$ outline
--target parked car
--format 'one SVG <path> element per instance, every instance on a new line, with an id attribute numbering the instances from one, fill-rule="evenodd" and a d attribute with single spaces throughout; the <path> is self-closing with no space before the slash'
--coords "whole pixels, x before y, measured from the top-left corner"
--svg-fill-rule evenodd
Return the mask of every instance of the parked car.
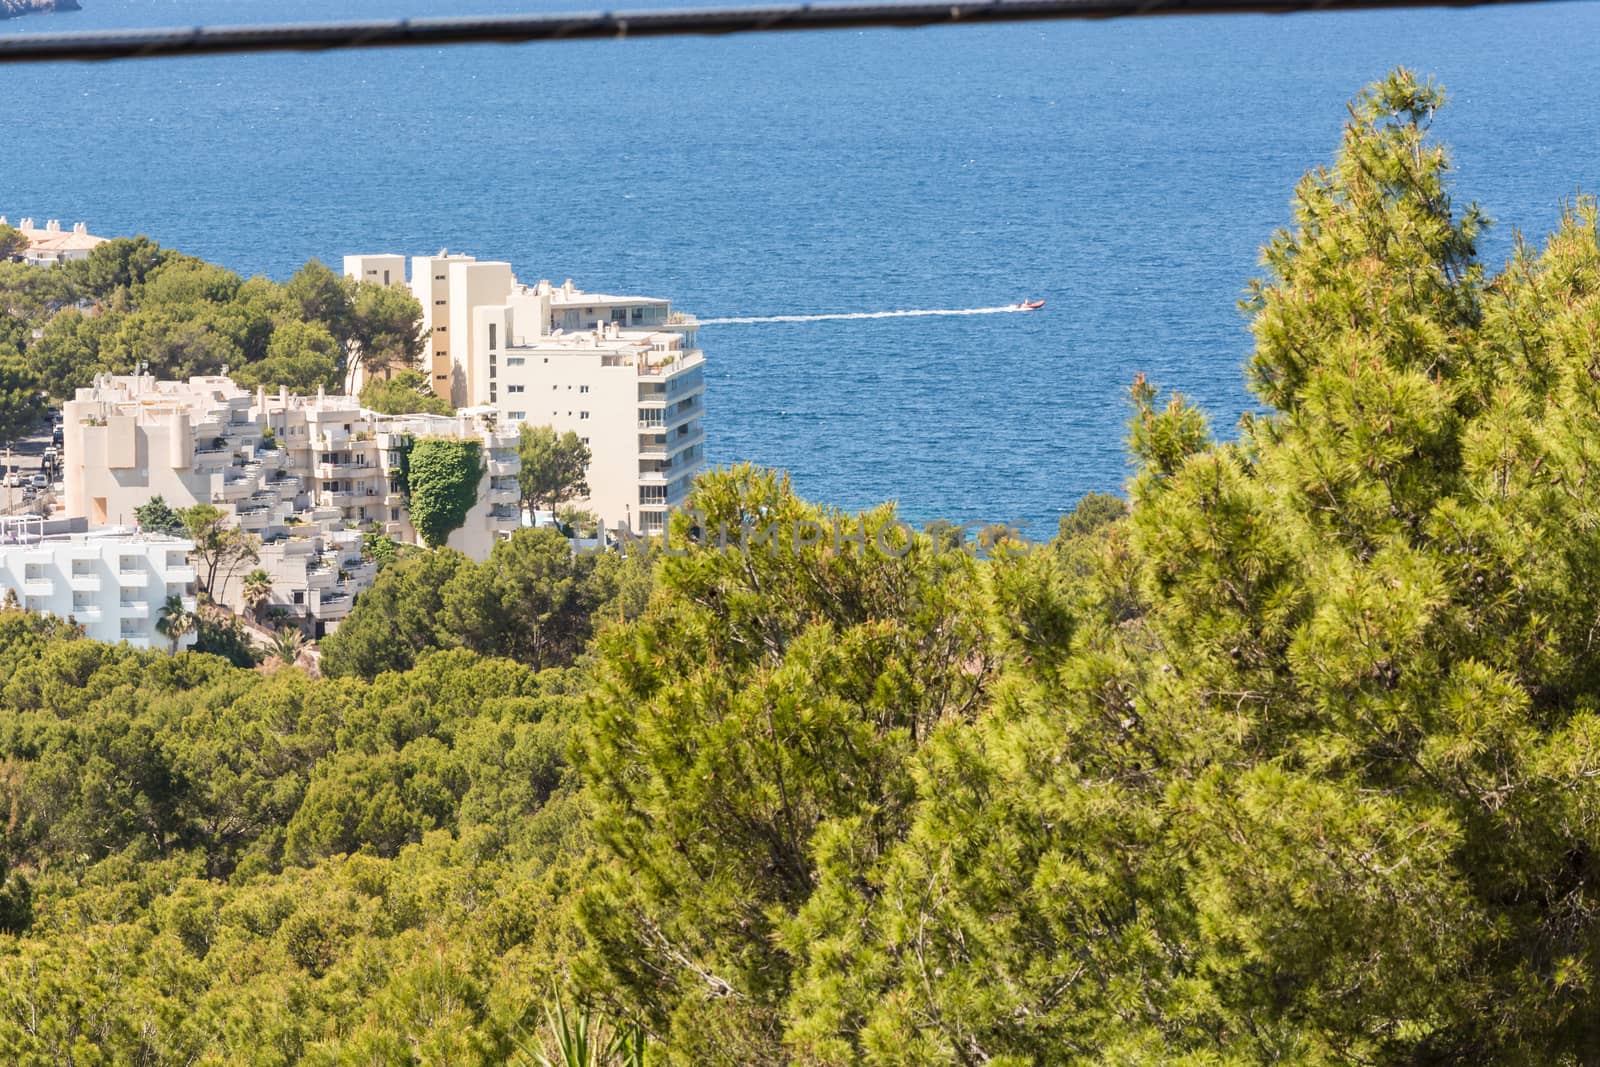
<path id="1" fill-rule="evenodd" d="M 19 487 L 22 483 L 22 478 L 18 471 L 13 470 L 6 472 L 2 484 L 6 487 Z"/>
<path id="2" fill-rule="evenodd" d="M 49 485 L 49 479 L 43 474 L 33 474 L 28 477 L 27 481 L 27 485 L 36 491 L 45 490 Z"/>

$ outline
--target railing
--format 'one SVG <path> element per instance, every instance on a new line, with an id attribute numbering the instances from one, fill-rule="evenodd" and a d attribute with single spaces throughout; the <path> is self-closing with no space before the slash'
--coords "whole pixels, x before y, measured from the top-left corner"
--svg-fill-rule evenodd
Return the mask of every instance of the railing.
<path id="1" fill-rule="evenodd" d="M 377 464 L 367 461 L 362 462 L 336 463 L 317 462 L 314 468 L 314 476 L 320 478 L 333 478 L 354 475 L 375 473 L 380 469 Z"/>

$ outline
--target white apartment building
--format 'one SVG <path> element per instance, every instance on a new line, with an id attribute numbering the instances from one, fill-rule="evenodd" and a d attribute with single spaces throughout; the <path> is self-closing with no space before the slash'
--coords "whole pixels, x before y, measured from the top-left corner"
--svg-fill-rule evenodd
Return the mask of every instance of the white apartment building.
<path id="1" fill-rule="evenodd" d="M 697 321 L 673 312 L 667 299 L 587 293 L 568 281 L 558 288 L 543 280 L 533 287 L 518 284 L 508 263 L 442 253 L 434 257 L 413 257 L 411 284 L 434 331 L 430 343 L 434 393 L 451 397 L 452 403 L 485 406 L 498 413 L 498 424 L 510 430 L 525 424 L 575 432 L 591 449 L 588 498 L 580 502 L 610 528 L 621 523 L 646 532 L 662 529 L 668 509 L 681 505 L 704 462 L 703 354 L 697 347 Z M 392 270 L 396 255 L 347 256 L 346 273 L 374 280 L 374 271 Z"/>
<path id="2" fill-rule="evenodd" d="M 93 525 L 134 523 L 134 509 L 158 494 L 175 510 L 204 502 L 222 508 L 239 528 L 260 538 L 260 563 L 274 584 L 267 610 L 310 620 L 318 633 L 334 629 L 375 576 L 375 565 L 363 552 L 363 533 L 377 529 L 407 543 L 417 541 L 396 476 L 402 452 L 411 441 L 435 436 L 479 441 L 486 468 L 474 507 L 447 544 L 479 560 L 487 557 L 493 544 L 519 527 L 516 433 L 496 429 L 490 412 L 465 410 L 451 416 L 385 416 L 363 410 L 348 396 L 248 393 L 223 376 L 197 377 L 184 382 L 104 375 L 64 407 L 63 460 L 67 516 L 83 516 Z M 242 580 L 253 564 L 226 574 L 212 595 L 220 602 L 240 608 Z"/>
<path id="3" fill-rule="evenodd" d="M 13 593 L 19 606 L 31 612 L 54 615 L 81 624 L 90 638 L 109 643 L 123 642 L 141 648 L 171 649 L 171 642 L 156 629 L 168 596 L 178 595 L 187 611 L 194 612 L 196 572 L 187 560 L 193 542 L 172 537 L 144 535 L 117 529 L 71 534 L 46 534 L 44 521 L 35 515 L 0 520 L 0 597 Z M 192 632 L 179 640 L 180 650 L 195 644 Z"/>

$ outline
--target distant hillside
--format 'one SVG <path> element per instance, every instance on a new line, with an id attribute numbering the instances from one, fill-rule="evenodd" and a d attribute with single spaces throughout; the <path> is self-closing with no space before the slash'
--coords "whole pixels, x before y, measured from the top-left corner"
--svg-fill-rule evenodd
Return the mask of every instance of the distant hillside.
<path id="1" fill-rule="evenodd" d="M 72 11 L 81 10 L 78 0 L 0 0 L 0 20 L 24 15 L 57 11 Z"/>

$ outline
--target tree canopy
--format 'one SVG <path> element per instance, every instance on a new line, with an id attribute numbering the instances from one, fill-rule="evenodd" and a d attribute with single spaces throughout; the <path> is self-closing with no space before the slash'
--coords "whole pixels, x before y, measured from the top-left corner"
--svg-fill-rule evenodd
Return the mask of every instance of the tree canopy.
<path id="1" fill-rule="evenodd" d="M 889 505 L 852 515 L 800 499 L 782 474 L 742 466 L 701 476 L 667 543 L 584 557 L 549 530 L 522 530 L 483 565 L 441 548 L 395 559 L 322 649 L 326 677 L 96 644 L 65 622 L 0 610 L 0 1047 L 21 1062 L 375 1062 L 499 1063 L 558 1052 L 567 1002 L 648 1043 L 652 1064 L 941 1067 L 1102 1064 L 1581 1064 L 1600 1048 L 1600 839 L 1600 478 L 1600 353 L 1600 205 L 1576 199 L 1541 246 L 1523 242 L 1498 274 L 1477 259 L 1481 212 L 1454 204 L 1447 154 L 1429 134 L 1440 91 L 1400 70 L 1357 97 L 1332 164 L 1308 174 L 1245 302 L 1255 339 L 1249 375 L 1263 408 L 1221 439 L 1198 408 L 1140 378 L 1131 385 L 1128 497 L 1081 500 L 1049 543 L 908 528 Z"/>
<path id="2" fill-rule="evenodd" d="M 395 415 L 415 413 L 450 414 L 452 409 L 447 398 L 437 396 L 431 391 L 427 376 L 416 370 L 401 370 L 388 377 L 373 377 L 363 387 L 359 396 L 361 406 L 383 414 Z"/>
<path id="3" fill-rule="evenodd" d="M 524 506 L 531 510 L 545 510 L 554 511 L 567 501 L 587 495 L 590 490 L 585 477 L 592 452 L 575 432 L 569 431 L 559 434 L 549 426 L 531 426 L 524 424 L 519 431 L 519 457 L 521 465 L 518 477 Z"/>
<path id="4" fill-rule="evenodd" d="M 245 280 L 227 269 L 159 246 L 145 237 L 115 239 L 95 248 L 86 259 L 43 269 L 0 261 L 0 342 L 10 342 L 50 397 L 66 399 L 100 372 L 131 373 L 141 364 L 158 377 L 177 378 L 226 372 L 243 386 L 287 386 L 294 391 L 339 390 L 359 362 L 415 361 L 425 340 L 420 306 L 407 290 L 345 279 L 313 259 L 283 285 L 261 276 Z"/>

